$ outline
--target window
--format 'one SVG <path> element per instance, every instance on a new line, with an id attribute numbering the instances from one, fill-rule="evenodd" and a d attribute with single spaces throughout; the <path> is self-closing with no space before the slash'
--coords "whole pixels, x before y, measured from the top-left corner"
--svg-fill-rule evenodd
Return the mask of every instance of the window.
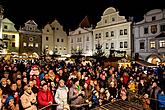
<path id="1" fill-rule="evenodd" d="M 150 48 L 155 48 L 156 47 L 155 42 L 156 41 L 150 41 Z"/>
<path id="2" fill-rule="evenodd" d="M 159 42 L 159 46 L 160 48 L 164 48 L 165 46 L 165 40 L 160 40 Z"/>
<path id="3" fill-rule="evenodd" d="M 160 32 L 165 31 L 165 24 L 160 26 L 160 31 L 162 31 Z"/>
<path id="4" fill-rule="evenodd" d="M 79 34 L 81 34 L 81 31 L 79 31 Z"/>
<path id="5" fill-rule="evenodd" d="M 123 30 L 120 30 L 120 35 L 123 35 Z"/>
<path id="6" fill-rule="evenodd" d="M 115 48 L 114 47 L 114 43 L 111 43 L 111 49 Z"/>
<path id="7" fill-rule="evenodd" d="M 156 16 L 153 16 L 152 19 L 152 21 L 156 20 Z"/>
<path id="8" fill-rule="evenodd" d="M 128 48 L 128 44 L 125 40 L 124 44 L 124 48 Z"/>
<path id="9" fill-rule="evenodd" d="M 140 49 L 144 49 L 144 44 L 145 46 L 144 42 L 140 42 Z"/>
<path id="10" fill-rule="evenodd" d="M 73 43 L 73 39 L 71 39 L 71 43 Z"/>
<path id="11" fill-rule="evenodd" d="M 144 27 L 144 34 L 148 34 L 148 27 Z"/>
<path id="12" fill-rule="evenodd" d="M 46 37 L 46 41 L 48 41 L 48 37 Z"/>
<path id="13" fill-rule="evenodd" d="M 127 35 L 127 29 L 124 29 L 124 35 Z"/>
<path id="14" fill-rule="evenodd" d="M 59 28 L 56 28 L 56 30 L 59 30 Z"/>
<path id="15" fill-rule="evenodd" d="M 151 28 L 151 33 L 154 34 L 157 32 L 157 25 L 152 25 Z"/>
<path id="16" fill-rule="evenodd" d="M 12 42 L 12 47 L 15 47 L 15 42 Z"/>
<path id="17" fill-rule="evenodd" d="M 109 33 L 107 31 L 106 33 L 106 37 L 109 37 Z"/>
<path id="18" fill-rule="evenodd" d="M 33 47 L 33 43 L 29 43 L 29 47 Z"/>
<path id="19" fill-rule="evenodd" d="M 81 42 L 81 38 L 79 38 L 80 41 L 78 42 Z"/>
<path id="20" fill-rule="evenodd" d="M 86 41 L 89 41 L 89 37 L 88 36 Z"/>
<path id="21" fill-rule="evenodd" d="M 86 45 L 86 51 L 89 51 L 89 47 L 90 46 Z"/>
<path id="22" fill-rule="evenodd" d="M 115 36 L 114 35 L 114 31 L 111 31 L 111 37 Z"/>
<path id="23" fill-rule="evenodd" d="M 66 50 L 66 47 L 64 47 L 64 50 Z"/>
<path id="24" fill-rule="evenodd" d="M 79 42 L 79 38 L 77 38 L 77 42 Z"/>
<path id="25" fill-rule="evenodd" d="M 12 35 L 13 40 L 15 37 L 15 35 Z"/>
<path id="26" fill-rule="evenodd" d="M 123 48 L 123 42 L 120 42 L 120 48 Z"/>
<path id="27" fill-rule="evenodd" d="M 8 48 L 6 47 L 8 47 L 8 42 L 4 42 L 4 47 Z"/>
<path id="28" fill-rule="evenodd" d="M 99 38 L 98 37 L 98 34 L 95 34 L 95 39 Z"/>
<path id="29" fill-rule="evenodd" d="M 107 20 L 105 18 L 105 23 L 107 23 Z"/>
<path id="30" fill-rule="evenodd" d="M 109 46 L 107 42 L 106 45 L 106 49 L 109 49 Z"/>
<path id="31" fill-rule="evenodd" d="M 61 39 L 61 42 L 64 42 L 64 39 Z"/>
<path id="32" fill-rule="evenodd" d="M 48 32 L 49 32 L 48 28 L 47 31 Z"/>
<path id="33" fill-rule="evenodd" d="M 57 38 L 57 42 L 59 42 L 59 38 Z"/>
<path id="34" fill-rule="evenodd" d="M 8 29 L 8 26 L 6 25 L 4 25 L 4 29 Z"/>
<path id="35" fill-rule="evenodd" d="M 112 21 L 115 21 L 115 18 L 112 18 Z"/>
<path id="36" fill-rule="evenodd" d="M 101 33 L 99 33 L 99 38 L 101 38 Z"/>
<path id="37" fill-rule="evenodd" d="M 59 50 L 62 50 L 61 46 L 60 48 L 59 46 Z"/>
<path id="38" fill-rule="evenodd" d="M 36 42 L 35 47 L 38 47 L 38 43 L 37 44 Z"/>
<path id="39" fill-rule="evenodd" d="M 25 48 L 27 45 L 27 43 L 24 42 L 23 45 Z"/>
<path id="40" fill-rule="evenodd" d="M 95 44 L 95 49 L 97 49 L 97 44 Z"/>

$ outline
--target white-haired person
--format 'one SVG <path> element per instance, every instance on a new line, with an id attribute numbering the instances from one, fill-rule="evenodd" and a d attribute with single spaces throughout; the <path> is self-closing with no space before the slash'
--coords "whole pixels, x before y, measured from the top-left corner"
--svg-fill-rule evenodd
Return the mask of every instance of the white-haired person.
<path id="1" fill-rule="evenodd" d="M 63 79 L 62 78 L 59 82 L 59 85 L 56 91 L 55 97 L 55 101 L 58 105 L 59 104 L 56 108 L 56 110 L 69 110 L 70 108 L 68 104 L 68 99 L 67 101 L 68 97 L 68 90 L 69 92 L 68 87 L 67 88 Z"/>

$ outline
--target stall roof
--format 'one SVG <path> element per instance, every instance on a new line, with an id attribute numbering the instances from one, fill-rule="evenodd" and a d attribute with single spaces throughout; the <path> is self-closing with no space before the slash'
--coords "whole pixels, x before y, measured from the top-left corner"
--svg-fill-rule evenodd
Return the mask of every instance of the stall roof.
<path id="1" fill-rule="evenodd" d="M 156 67 L 158 65 L 153 64 L 143 60 L 138 60 L 134 62 L 136 62 L 136 63 L 142 66 L 152 67 Z"/>

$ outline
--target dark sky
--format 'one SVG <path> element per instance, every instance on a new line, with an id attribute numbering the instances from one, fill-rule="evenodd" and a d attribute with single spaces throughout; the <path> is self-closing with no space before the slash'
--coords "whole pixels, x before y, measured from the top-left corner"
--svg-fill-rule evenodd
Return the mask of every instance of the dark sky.
<path id="1" fill-rule="evenodd" d="M 14 22 L 16 27 L 23 26 L 25 22 L 29 20 L 30 19 L 34 19 L 37 24 L 38 24 L 39 28 L 41 28 L 49 22 L 51 22 L 56 18 L 64 28 L 64 30 L 75 29 L 78 25 L 81 20 L 87 15 L 90 19 L 93 25 L 97 25 L 96 24 L 100 19 L 105 9 L 111 6 L 119 10 L 120 11 L 120 15 L 130 16 L 134 16 L 136 21 L 141 20 L 144 14 L 151 9 L 159 8 L 161 9 L 165 8 L 165 0 L 0 0 L 0 4 L 4 7 L 5 11 L 5 15 L 4 16 L 8 18 L 13 22 Z"/>

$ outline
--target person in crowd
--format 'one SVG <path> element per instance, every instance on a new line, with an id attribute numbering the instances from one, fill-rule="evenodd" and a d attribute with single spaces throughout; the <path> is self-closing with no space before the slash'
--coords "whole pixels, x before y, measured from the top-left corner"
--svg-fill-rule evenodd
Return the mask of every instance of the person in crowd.
<path id="1" fill-rule="evenodd" d="M 25 87 L 24 85 L 24 94 L 20 97 L 21 103 L 23 107 L 24 110 L 37 110 L 36 104 L 37 102 L 36 97 L 32 91 L 30 86 L 28 83 Z"/>
<path id="2" fill-rule="evenodd" d="M 148 90 L 150 94 L 151 101 L 150 105 L 153 110 L 157 110 L 158 104 L 157 100 L 158 98 L 157 99 L 158 93 L 161 89 L 159 88 L 161 87 L 158 87 L 156 82 L 151 83 L 153 84 L 148 88 Z"/>
<path id="3" fill-rule="evenodd" d="M 150 106 L 150 102 L 149 95 L 148 94 L 144 94 L 143 99 L 142 97 L 143 105 L 144 110 L 151 110 Z"/>
<path id="4" fill-rule="evenodd" d="M 56 109 L 57 110 L 65 110 L 63 109 L 69 110 L 70 108 L 68 104 L 68 90 L 69 92 L 68 87 L 67 88 L 63 79 L 62 78 L 59 82 L 59 85 L 57 90 L 56 91 L 55 97 L 55 101 L 58 105 L 59 104 Z"/>
<path id="5" fill-rule="evenodd" d="M 84 103 L 83 94 L 84 96 L 84 91 L 82 91 L 79 84 L 79 80 L 77 78 L 73 78 L 75 79 L 72 79 L 72 86 L 69 90 L 69 100 L 71 105 L 73 105 L 71 108 L 71 110 L 83 110 L 84 108 L 80 105 Z"/>
<path id="6" fill-rule="evenodd" d="M 48 106 L 50 107 L 45 108 L 47 109 L 45 110 L 51 110 L 51 107 L 50 106 L 49 105 L 53 104 L 54 100 L 52 99 L 54 99 L 52 94 L 50 90 L 48 88 L 48 84 L 47 83 L 43 83 L 42 86 L 43 87 L 39 90 L 38 95 L 38 108 L 40 109 L 46 106 Z"/>
<path id="7" fill-rule="evenodd" d="M 7 84 L 7 79 L 6 78 L 2 78 L 1 81 L 1 82 L 0 86 L 2 90 L 4 95 L 9 94 L 10 90 L 9 88 L 11 87 Z"/>
<path id="8" fill-rule="evenodd" d="M 14 97 L 10 95 L 10 96 L 7 97 L 5 102 L 5 106 L 1 109 L 4 110 L 19 110 L 19 109 L 15 107 L 14 102 Z"/>
<path id="9" fill-rule="evenodd" d="M 1 110 L 1 109 L 3 105 L 2 99 L 3 99 L 2 89 L 0 87 L 0 110 Z"/>

